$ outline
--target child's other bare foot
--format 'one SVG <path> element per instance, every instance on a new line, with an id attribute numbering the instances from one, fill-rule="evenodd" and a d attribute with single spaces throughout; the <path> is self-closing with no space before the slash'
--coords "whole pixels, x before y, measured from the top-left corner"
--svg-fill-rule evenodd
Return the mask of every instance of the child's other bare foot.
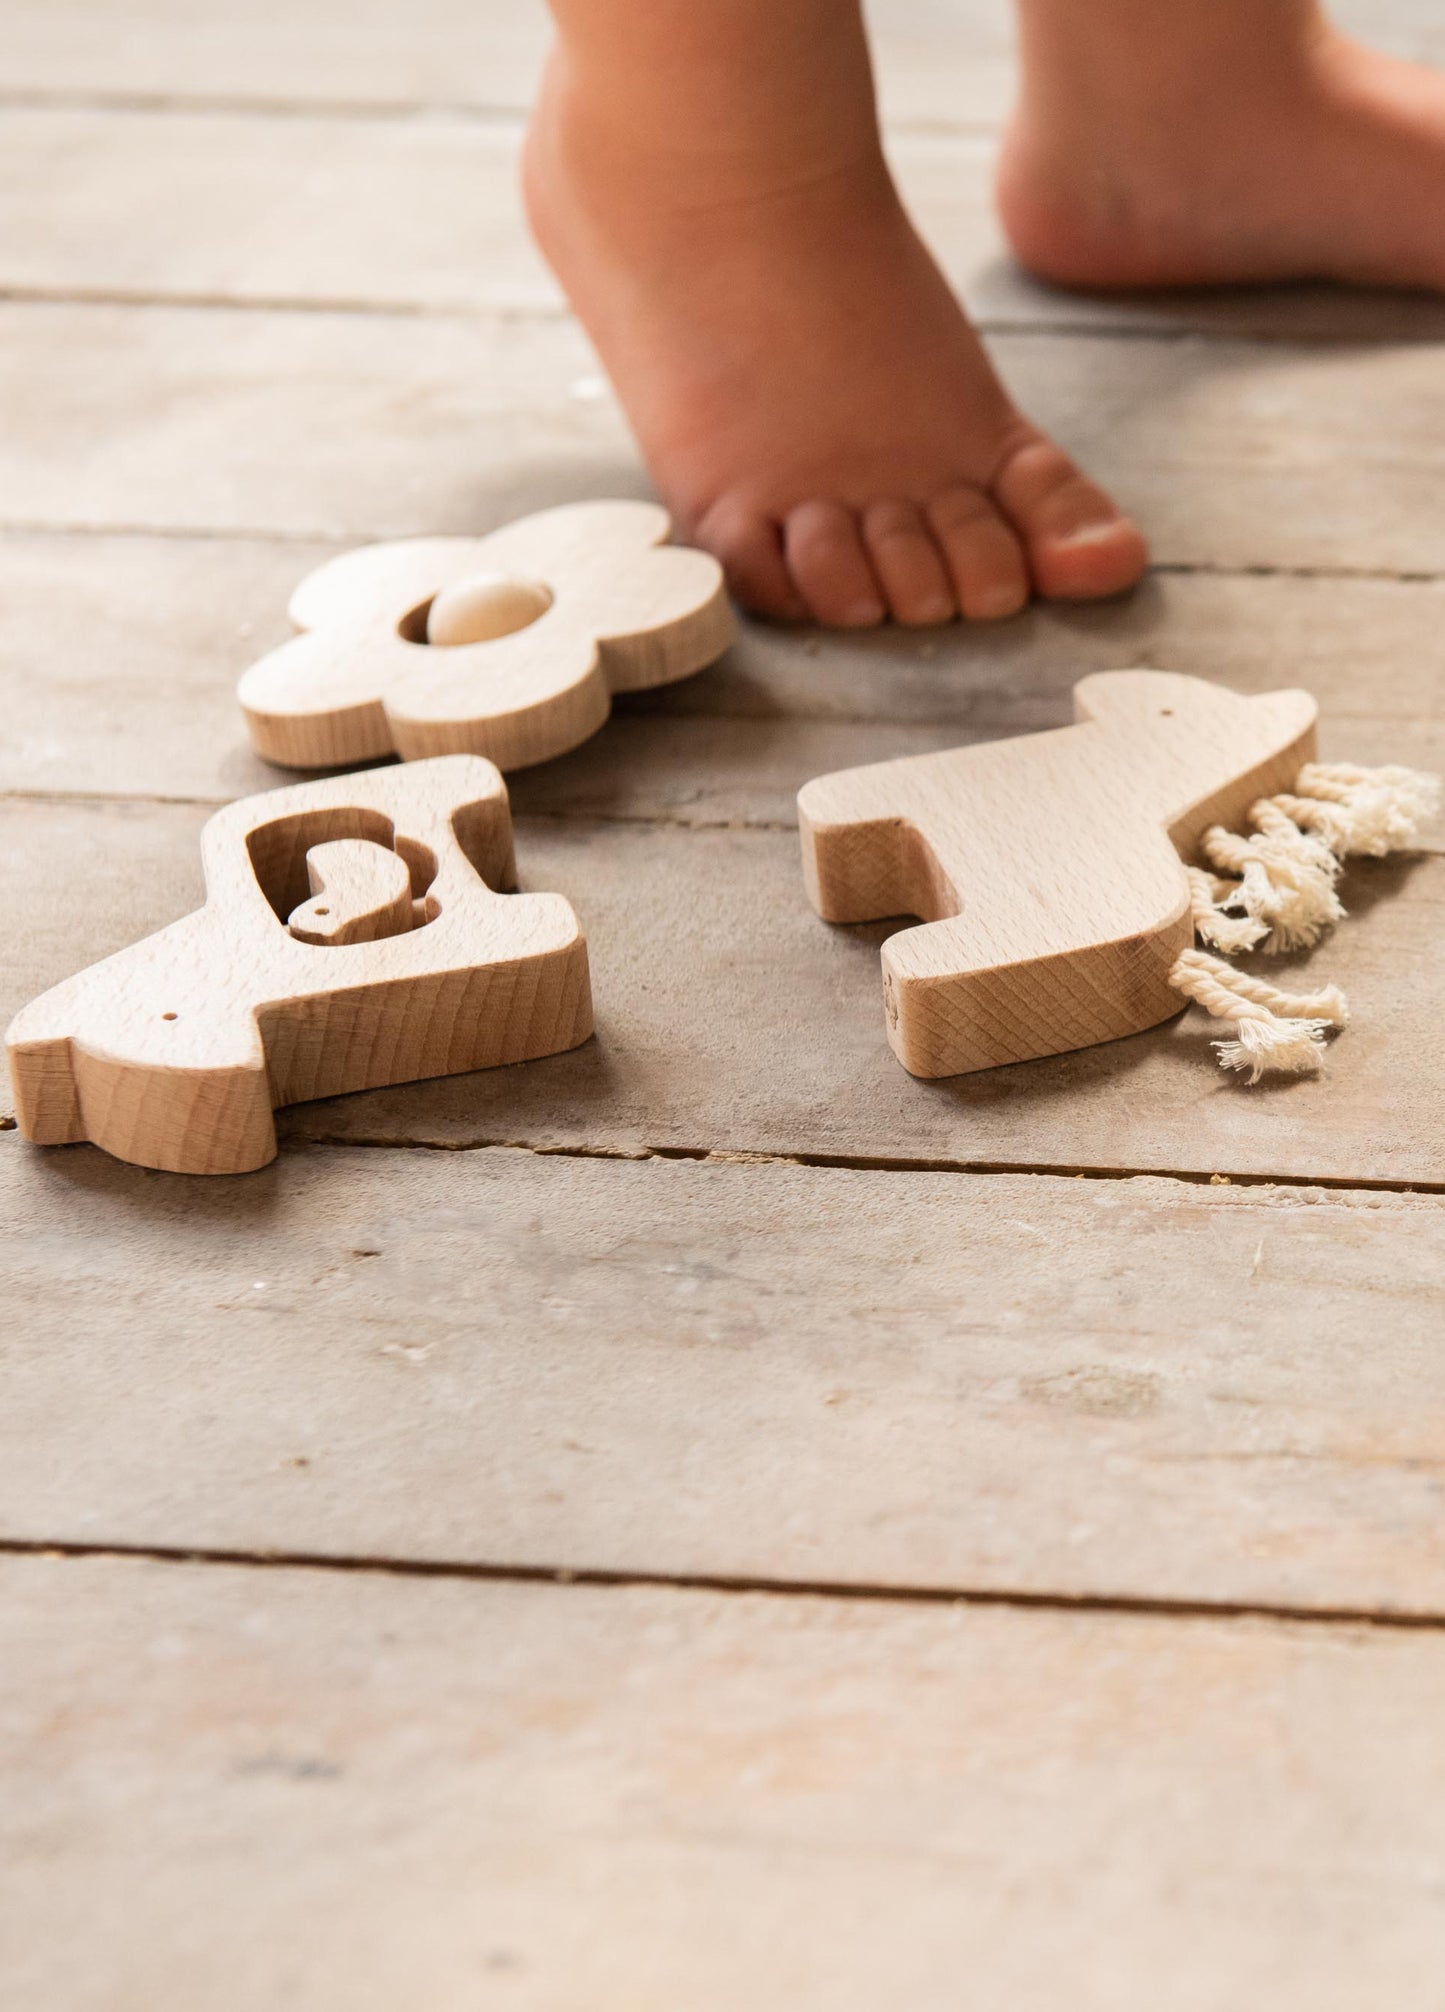
<path id="1" fill-rule="evenodd" d="M 1334 31 L 1309 0 L 1019 0 L 1025 82 L 1001 161 L 998 189 L 1002 219 L 1022 262 L 1060 284 L 1107 286 L 1238 283 L 1314 278 L 1445 290 L 1445 76 L 1365 50 Z"/>
<path id="2" fill-rule="evenodd" d="M 563 33 L 529 136 L 524 180 L 533 227 L 610 372 L 655 481 L 683 536 L 716 552 L 739 599 L 760 613 L 847 626 L 1006 617 L 1038 593 L 1074 599 L 1113 594 L 1136 581 L 1147 557 L 1139 531 L 1007 399 L 974 333 L 903 213 L 880 155 L 861 34 L 837 0 L 599 0 L 556 0 Z"/>

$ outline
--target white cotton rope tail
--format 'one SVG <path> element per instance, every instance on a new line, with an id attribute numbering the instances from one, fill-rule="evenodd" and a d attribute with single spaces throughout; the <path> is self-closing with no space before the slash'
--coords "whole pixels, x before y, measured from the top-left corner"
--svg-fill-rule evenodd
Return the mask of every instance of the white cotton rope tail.
<path id="1" fill-rule="evenodd" d="M 1210 868 L 1187 866 L 1194 931 L 1203 942 L 1228 955 L 1259 948 L 1274 953 L 1311 946 L 1344 912 L 1335 888 L 1345 857 L 1356 854 L 1379 856 L 1409 846 L 1440 804 L 1440 778 L 1411 769 L 1314 763 L 1300 770 L 1293 791 L 1255 802 L 1247 815 L 1254 834 L 1246 838 L 1214 825 L 1199 842 Z M 1170 973 L 1170 985 L 1220 1019 L 1235 1021 L 1236 1038 L 1215 1043 L 1223 1068 L 1244 1071 L 1251 1084 L 1268 1070 L 1299 1074 L 1321 1069 L 1326 1030 L 1348 1024 L 1347 1001 L 1334 985 L 1310 995 L 1294 995 L 1238 971 L 1218 957 L 1193 948 L 1181 953 Z"/>
<path id="2" fill-rule="evenodd" d="M 1254 1083 L 1268 1069 L 1297 1074 L 1319 1071 L 1324 1058 L 1323 1037 L 1326 1028 L 1348 1025 L 1348 1006 L 1342 993 L 1332 985 L 1313 995 L 1294 995 L 1236 970 L 1224 961 L 1194 948 L 1181 953 L 1170 973 L 1170 984 L 1215 1017 L 1236 1022 L 1236 1039 L 1214 1043 L 1223 1067 L 1247 1072 L 1247 1080 Z"/>

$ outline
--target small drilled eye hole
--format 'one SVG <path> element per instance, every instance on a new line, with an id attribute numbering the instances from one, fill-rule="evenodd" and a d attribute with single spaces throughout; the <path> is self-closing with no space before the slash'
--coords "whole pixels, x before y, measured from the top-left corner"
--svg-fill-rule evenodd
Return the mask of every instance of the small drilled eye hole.
<path id="1" fill-rule="evenodd" d="M 160 1016 L 164 1021 L 173 1022 L 177 1020 L 178 1016 L 174 1011 L 167 1011 Z"/>
<path id="2" fill-rule="evenodd" d="M 323 916 L 327 916 L 331 913 L 329 907 L 322 906 L 316 908 L 314 912 L 318 917 Z"/>
<path id="3" fill-rule="evenodd" d="M 1174 716 L 1173 709 L 1167 708 L 1162 708 L 1159 716 L 1167 718 Z"/>

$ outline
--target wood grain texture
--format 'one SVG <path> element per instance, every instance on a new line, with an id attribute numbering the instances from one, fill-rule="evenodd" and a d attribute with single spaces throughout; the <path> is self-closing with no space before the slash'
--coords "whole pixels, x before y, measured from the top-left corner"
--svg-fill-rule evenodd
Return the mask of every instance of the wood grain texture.
<path id="1" fill-rule="evenodd" d="M 1017 393 L 1146 518 L 1172 574 L 1116 607 L 1040 611 L 994 632 L 831 640 L 758 631 L 697 680 L 628 701 L 590 745 L 523 778 L 528 882 L 574 893 L 607 941 L 603 1042 L 550 1062 L 296 1110 L 282 1157 L 255 1176 L 200 1184 L 1 1137 L 0 1526 L 39 1543 L 69 1537 L 677 1571 L 1442 1613 L 1438 1199 L 896 1170 L 899 1159 L 1320 1171 L 1335 1179 L 1442 1179 L 1438 1026 L 1445 891 L 1437 861 L 1351 875 L 1352 921 L 1310 967 L 1351 986 L 1359 1022 L 1329 1085 L 1231 1096 L 1179 1029 L 958 1086 L 909 1083 L 886 1056 L 870 984 L 881 931 L 823 931 L 799 897 L 795 839 L 782 825 L 796 784 L 827 769 L 1063 723 L 1069 684 L 1086 669 L 1149 662 L 1260 692 L 1297 681 L 1324 702 L 1324 754 L 1441 766 L 1437 305 L 1306 292 L 1172 304 L 1051 298 L 994 259 L 980 200 L 985 148 L 956 134 L 998 122 L 1012 81 L 1004 0 L 882 0 L 874 24 L 905 185 L 973 305 L 995 321 L 1094 332 L 997 344 Z M 961 1994 L 1034 2012 L 1427 2003 L 1438 1975 L 1439 1629 L 1399 1631 L 312 1574 L 6 1560 L 2 1972 L 16 2003 L 73 2012 L 498 2006 L 954 2012 Z M 93 0 L 11 0 L 0 150 L 0 284 L 391 309 L 382 313 L 6 307 L 0 517 L 82 533 L 0 542 L 0 789 L 124 793 L 130 803 L 0 803 L 0 986 L 13 1000 L 197 903 L 203 808 L 270 780 L 237 731 L 233 678 L 280 635 L 285 593 L 342 542 L 487 527 L 561 499 L 645 492 L 619 416 L 518 236 L 508 160 L 545 37 L 538 3 L 127 0 L 123 28 Z M 888 1161 L 894 1171 L 591 1158 L 720 1142 Z M 1371 39 L 1445 49 L 1433 0 L 1347 0 Z M 515 1135 L 589 1155 L 350 1150 L 302 1138 L 345 1131 L 452 1147 Z M 1333 348 L 1173 341 L 1191 330 L 1330 338 Z"/>
<path id="2" fill-rule="evenodd" d="M 13 303 L 0 308 L 0 362 L 29 392 L 0 443 L 0 523 L 61 527 L 167 528 L 338 539 L 480 531 L 562 500 L 645 492 L 624 424 L 579 333 L 567 322 L 530 323 L 524 340 L 504 321 Z M 1037 334 L 1000 336 L 993 347 L 1012 390 L 1147 525 L 1159 563 L 1255 568 L 1295 567 L 1436 574 L 1440 567 L 1435 439 L 1445 427 L 1445 380 L 1434 347 L 1173 341 L 1144 336 L 1125 344 Z M 1348 483 L 1321 479 L 1339 464 L 1352 470 Z"/>
<path id="3" fill-rule="evenodd" d="M 484 2002 L 547 2011 L 686 2005 L 690 2012 L 873 2012 L 881 2004 L 954 2012 L 960 1988 L 1025 2011 L 1141 2012 L 1165 2002 L 1183 2012 L 1266 2001 L 1286 2012 L 1350 2012 L 1376 1997 L 1428 2006 L 1436 1985 L 1445 1752 L 1438 1702 L 1445 1660 L 1439 1635 L 1080 1614 L 924 1609 L 667 1592 L 405 1582 L 376 1577 L 31 1559 L 0 1566 L 8 1623 L 3 1835 L 12 1899 L 3 1933 L 16 1998 L 61 2012 L 146 2012 L 169 1999 L 225 2012 L 284 2002 L 296 2012 L 386 2012 L 404 2002 L 457 2012 Z"/>
<path id="4" fill-rule="evenodd" d="M 12 106 L 0 128 L 0 285 L 11 292 L 264 306 L 559 315 L 567 305 L 527 234 L 516 190 L 521 124 L 361 115 L 275 119 L 263 113 L 110 110 Z M 1428 296 L 1326 286 L 1286 286 L 1127 294 L 1080 294 L 1040 285 L 1009 259 L 992 206 L 993 140 L 981 134 L 901 132 L 890 138 L 890 158 L 904 197 L 943 270 L 981 326 L 1165 332 L 1364 342 L 1421 342 L 1445 337 L 1445 304 Z"/>
<path id="5" fill-rule="evenodd" d="M 688 676 L 723 654 L 735 632 L 720 565 L 707 553 L 668 545 L 670 521 L 661 506 L 635 501 L 560 504 L 481 538 L 432 538 L 379 544 L 335 557 L 304 579 L 291 597 L 289 614 L 300 634 L 248 667 L 236 692 L 254 747 L 268 760 L 291 767 L 347 766 L 395 753 L 407 760 L 457 753 L 480 755 L 506 769 L 533 765 L 576 747 L 606 722 L 614 693 L 647 689 Z M 485 584 L 493 612 L 477 633 L 476 591 Z M 452 623 L 440 631 L 433 617 L 451 605 Z"/>
<path id="6" fill-rule="evenodd" d="M 401 119 L 385 114 L 278 118 L 259 113 L 20 106 L 9 109 L 0 132 L 0 281 L 12 288 L 280 304 L 562 313 L 566 302 L 524 228 L 517 179 L 521 122 Z M 21 188 L 20 162 L 29 167 L 30 201 Z"/>
<path id="7" fill-rule="evenodd" d="M 8 1346 L 0 1427 L 0 1537 L 57 1540 L 1101 1598 L 1192 1600 L 1445 1615 L 1438 1493 L 1445 1452 L 1445 1360 L 1436 1344 L 1445 1271 L 1445 1216 L 1435 1198 L 1192 1184 L 561 1157 L 510 1150 L 426 1153 L 293 1146 L 262 1174 L 204 1184 L 142 1173 L 85 1148 L 48 1154 L 0 1138 Z"/>
<path id="8" fill-rule="evenodd" d="M 253 529 L 340 543 L 381 536 L 482 531 L 560 501 L 645 493 L 622 423 L 581 334 L 567 323 L 533 324 L 519 342 L 515 327 L 500 322 L 168 309 L 45 306 L 0 306 L 0 362 L 29 392 L 0 449 L 0 522 L 47 520 L 80 528 Z M 86 480 L 60 476 L 57 456 L 85 456 Z"/>
<path id="9" fill-rule="evenodd" d="M 400 854 L 373 839 L 349 838 L 311 845 L 305 859 L 310 895 L 286 918 L 289 933 L 305 943 L 336 945 L 373 941 L 401 934 L 426 921 L 425 914 L 416 915 L 411 871 Z"/>
<path id="10" fill-rule="evenodd" d="M 488 113 L 524 110 L 531 100 L 546 44 L 547 24 L 541 0 L 478 9 L 463 0 L 424 0 L 404 18 L 385 0 L 316 0 L 300 13 L 280 0 L 258 0 L 241 15 L 214 0 L 135 0 L 128 10 L 126 35 L 109 33 L 92 0 L 14 0 L 7 17 L 8 86 L 11 91 L 107 98 L 297 106 L 376 106 L 396 110 L 432 107 Z M 886 114 L 895 121 L 995 126 L 1007 108 L 1012 86 L 1009 19 L 995 0 L 876 0 L 870 16 Z M 1388 13 L 1407 1 L 1389 0 Z"/>
<path id="11" fill-rule="evenodd" d="M 496 768 L 473 756 L 308 783 L 242 800 L 214 815 L 200 837 L 208 895 L 202 909 L 68 979 L 21 1009 L 5 1037 L 20 1130 L 42 1145 L 88 1140 L 137 1165 L 184 1173 L 242 1173 L 263 1166 L 277 1151 L 272 1107 L 304 1098 L 527 1059 L 584 1041 L 592 1030 L 586 946 L 571 908 L 557 895 L 505 896 L 516 880 L 506 792 Z M 339 848 L 343 874 L 355 876 L 363 847 L 404 863 L 400 929 L 351 899 L 346 930 L 332 930 L 341 915 L 315 901 Z"/>
<path id="12" fill-rule="evenodd" d="M 92 0 L 15 0 L 8 19 L 7 85 L 14 92 L 151 102 L 252 102 L 280 107 L 367 105 L 399 110 L 432 106 L 490 111 L 523 109 L 530 101 L 547 41 L 547 19 L 540 0 L 512 0 L 480 10 L 463 0 L 422 0 L 404 17 L 386 0 L 316 0 L 300 11 L 279 0 L 262 0 L 240 12 L 216 0 L 129 0 L 124 35 Z"/>
<path id="13" fill-rule="evenodd" d="M 0 127 L 0 287 L 25 293 L 386 310 L 561 314 L 565 300 L 526 231 L 516 182 L 522 121 L 410 120 L 383 113 L 277 118 L 262 112 L 97 109 L 49 105 L 11 107 Z M 1034 281 L 1009 259 L 992 207 L 994 140 L 983 135 L 906 131 L 892 135 L 888 152 L 903 195 L 941 266 L 982 325 L 1229 334 L 1359 341 L 1438 340 L 1445 334 L 1445 303 L 1426 296 L 1304 285 L 1117 296 L 1058 291 Z"/>
<path id="14" fill-rule="evenodd" d="M 319 0 L 299 11 L 278 0 L 256 0 L 241 13 L 218 0 L 131 0 L 125 35 L 114 34 L 92 0 L 11 0 L 7 12 L 7 84 L 11 92 L 190 102 L 243 100 L 278 105 L 437 107 L 522 110 L 530 102 L 545 46 L 546 24 L 540 0 L 479 10 L 467 0 L 422 0 L 403 17 L 385 0 Z M 999 124 L 1013 96 L 1012 23 L 1006 0 L 874 0 L 868 9 L 884 114 L 893 123 L 952 129 Z M 1342 26 L 1397 53 L 1445 65 L 1445 30 L 1433 0 L 1342 0 L 1330 11 Z"/>
<path id="15" fill-rule="evenodd" d="M 1355 1009 L 1353 1032 L 1333 1049 L 1328 1078 L 1243 1092 L 1209 1066 L 1211 1027 L 1198 1015 L 1116 1044 L 960 1079 L 920 1083 L 897 1069 L 877 1014 L 877 954 L 887 926 L 822 929 L 803 895 L 792 831 L 698 830 L 542 818 L 519 828 L 529 884 L 560 890 L 586 921 L 598 1009 L 598 1043 L 527 1066 L 300 1107 L 280 1117 L 282 1136 L 456 1145 L 506 1141 L 630 1151 L 653 1147 L 860 1156 L 883 1161 L 1237 1173 L 1350 1180 L 1441 1181 L 1445 1061 L 1434 1033 L 1445 953 L 1445 866 L 1435 859 L 1360 862 L 1341 884 L 1350 919 L 1305 965 L 1270 957 L 1257 966 L 1282 983 L 1307 970 L 1311 984 L 1339 983 Z M 174 917 L 193 885 L 197 807 L 13 802 L 0 805 L 0 842 L 13 865 L 0 918 L 13 953 L 0 984 L 16 1005 L 73 969 L 77 941 L 99 955 Z M 23 894 L 43 869 L 72 890 L 63 916 Z M 767 1067 L 760 1065 L 759 1027 L 769 1030 Z"/>
<path id="16" fill-rule="evenodd" d="M 1065 724 L 1075 678 L 1113 665 L 1153 663 L 1259 694 L 1293 678 L 1318 696 L 1323 757 L 1445 768 L 1445 719 L 1441 715 L 1445 582 L 1198 575 L 1158 575 L 1126 600 L 1086 608 L 1039 605 L 1009 624 L 915 634 L 891 628 L 863 637 L 782 630 L 745 622 L 723 660 L 684 683 L 621 699 L 606 728 L 580 751 L 511 779 L 513 807 L 551 814 L 792 825 L 797 789 L 811 777 L 838 768 Z M 0 540 L 0 791 L 226 801 L 275 784 L 275 772 L 250 750 L 236 714 L 233 684 L 257 654 L 286 638 L 286 599 L 327 548 L 252 541 L 26 534 Z"/>
<path id="17" fill-rule="evenodd" d="M 1284 791 L 1315 751 L 1316 701 L 1300 689 L 1247 698 L 1178 674 L 1136 670 L 1095 673 L 1074 687 L 1076 723 L 1053 732 L 856 768 L 811 780 L 798 796 L 804 878 L 810 899 L 824 920 L 842 924 L 918 915 L 923 925 L 894 933 L 882 950 L 884 1013 L 890 1046 L 911 1074 L 937 1078 L 1047 1056 L 1142 1032 L 1181 1010 L 1170 972 L 1195 935 L 1185 865 L 1209 825 L 1237 826 L 1255 800 Z"/>

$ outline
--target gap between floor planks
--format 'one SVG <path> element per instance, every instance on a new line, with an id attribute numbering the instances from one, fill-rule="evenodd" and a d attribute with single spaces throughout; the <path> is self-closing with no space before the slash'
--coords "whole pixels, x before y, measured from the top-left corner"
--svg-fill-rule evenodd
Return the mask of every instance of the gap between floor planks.
<path id="1" fill-rule="evenodd" d="M 217 310 L 11 306 L 0 309 L 8 366 L 27 377 L 31 393 L 0 451 L 0 521 L 239 531 L 250 526 L 336 539 L 410 535 L 499 521 L 570 496 L 643 493 L 645 486 L 624 422 L 580 333 L 567 321 L 529 325 L 528 337 L 494 319 L 300 316 Z M 1433 574 L 1441 560 L 1432 529 L 1438 484 L 1428 450 L 1432 420 L 1445 412 L 1432 348 L 1133 341 L 1125 345 L 1041 333 L 999 339 L 999 357 L 1024 402 L 1148 525 L 1160 564 Z M 1342 456 L 1354 465 L 1348 488 L 1321 492 L 1319 468 Z M 87 470 L 81 499 L 73 466 Z"/>
<path id="2" fill-rule="evenodd" d="M 1356 1607 L 1305 1607 L 1270 1603 L 1039 1593 L 1026 1590 L 954 1588 L 597 1569 L 550 1564 L 500 1565 L 441 1559 L 414 1560 L 299 1552 L 234 1550 L 104 1542 L 87 1543 L 0 1538 L 0 1558 L 135 1560 L 159 1564 L 264 1571 L 314 1571 L 406 1579 L 439 1579 L 488 1584 L 514 1584 L 608 1590 L 637 1588 L 848 1603 L 1153 1617 L 1181 1621 L 1262 1620 L 1306 1627 L 1354 1627 L 1392 1632 L 1430 1633 L 1445 1630 L 1445 1613 L 1403 1613 Z"/>
<path id="3" fill-rule="evenodd" d="M 1213 1025 L 1194 1013 L 1131 1040 L 1035 1064 L 927 1084 L 908 1079 L 885 1048 L 877 956 L 887 925 L 835 931 L 818 922 L 802 896 L 796 842 L 786 831 L 601 823 L 584 817 L 519 820 L 518 851 L 525 886 L 552 888 L 574 902 L 591 944 L 599 1038 L 567 1057 L 288 1109 L 280 1119 L 283 1138 L 355 1136 L 444 1145 L 507 1137 L 536 1145 L 608 1145 L 628 1152 L 678 1148 L 829 1157 L 1243 1173 L 1429 1186 L 1445 1178 L 1438 1113 L 1444 1060 L 1431 1036 L 1444 944 L 1436 914 L 1445 893 L 1445 860 L 1365 862 L 1344 885 L 1352 915 L 1308 966 L 1312 975 L 1342 984 L 1358 1023 L 1331 1047 L 1327 1078 L 1250 1091 L 1227 1081 L 1213 1064 Z M 4 1003 L 14 1008 L 75 968 L 77 939 L 97 958 L 176 918 L 199 900 L 198 808 L 120 801 L 0 805 L 12 873 L 4 902 L 14 954 L 4 975 Z M 39 883 L 66 887 L 65 899 L 36 904 L 26 888 Z M 760 1077 L 754 1029 L 767 1028 L 773 1064 Z"/>
<path id="4" fill-rule="evenodd" d="M 14 517 L 0 520 L 0 542 L 36 538 L 73 539 L 157 540 L 180 545 L 236 542 L 290 548 L 311 546 L 342 551 L 384 537 L 387 533 L 348 532 L 332 528 L 295 529 L 262 525 L 196 525 L 74 519 L 58 521 Z M 1321 563 L 1233 563 L 1204 560 L 1152 561 L 1145 578 L 1190 578 L 1369 581 L 1406 585 L 1437 584 L 1445 580 L 1445 568 L 1437 569 Z M 881 634 L 902 634 L 925 641 L 933 631 L 901 631 L 891 627 L 865 633 L 874 641 Z M 988 629 L 949 628 L 942 633 L 986 634 Z M 1088 603 L 1065 604 L 1074 612 L 1087 612 Z M 781 635 L 805 635 L 810 632 L 778 628 Z M 482 535 L 465 530 L 461 535 Z"/>
<path id="5" fill-rule="evenodd" d="M 1302 289 L 1301 302 L 1307 316 L 1327 321 L 1336 310 L 1345 327 L 1298 325 L 1287 314 L 1269 326 L 1269 306 L 1254 306 L 1242 297 L 1219 307 L 1212 320 L 1149 319 L 1145 301 L 1137 309 L 1100 302 L 1098 319 L 1060 309 L 1034 314 L 981 307 L 964 295 L 973 325 L 989 338 L 1046 335 L 1102 342 L 1239 342 L 1325 348 L 1376 341 L 1438 346 L 1445 312 L 1431 302 L 1423 308 L 1398 305 L 1393 295 L 1378 308 L 1365 297 L 1328 295 L 1318 302 Z M 510 325 L 571 323 L 567 308 L 525 305 L 480 309 L 319 294 L 311 297 L 279 294 L 184 291 L 0 283 L 0 305 L 226 311 L 429 321 L 470 318 L 483 311 Z M 1013 278 L 1021 288 L 1033 285 L 1021 273 Z M 1132 310 L 1141 316 L 1132 323 L 1121 318 Z"/>
<path id="6" fill-rule="evenodd" d="M 1108 1183 L 1144 1179 L 1167 1180 L 1189 1187 L 1208 1186 L 1367 1195 L 1431 1196 L 1445 1194 L 1445 1182 L 1176 1167 L 1080 1165 L 1075 1162 L 968 1160 L 857 1153 L 792 1152 L 706 1145 L 611 1146 L 603 1143 L 546 1144 L 513 1137 L 480 1137 L 454 1141 L 398 1136 L 369 1137 L 360 1131 L 329 1134 L 319 1128 L 305 1132 L 304 1145 L 321 1149 L 411 1153 L 464 1154 L 497 1151 L 525 1153 L 543 1159 L 765 1166 L 814 1170 L 974 1177 L 1012 1176 Z M 0 1133 L 18 1130 L 14 1115 L 0 1115 Z"/>
<path id="7" fill-rule="evenodd" d="M 1323 757 L 1445 768 L 1445 720 L 1438 719 L 1436 660 L 1445 612 L 1445 588 L 1433 583 L 1212 573 L 1156 574 L 1126 600 L 1090 608 L 1040 605 L 999 627 L 833 636 L 743 624 L 736 644 L 717 665 L 678 685 L 626 701 L 599 735 L 566 757 L 511 777 L 514 810 L 535 816 L 578 815 L 712 828 L 793 826 L 797 789 L 812 776 L 876 759 L 1060 726 L 1070 717 L 1070 686 L 1087 671 L 1142 665 L 1216 677 L 1245 694 L 1306 680 L 1321 705 Z M 64 532 L 0 540 L 0 705 L 9 729 L 0 763 L 0 789 L 25 799 L 224 802 L 289 779 L 250 753 L 235 702 L 234 684 L 251 660 L 289 634 L 284 607 L 299 578 L 334 547 L 281 547 L 265 540 L 81 539 Z M 1375 662 L 1391 666 L 1388 678 L 1361 673 Z"/>

